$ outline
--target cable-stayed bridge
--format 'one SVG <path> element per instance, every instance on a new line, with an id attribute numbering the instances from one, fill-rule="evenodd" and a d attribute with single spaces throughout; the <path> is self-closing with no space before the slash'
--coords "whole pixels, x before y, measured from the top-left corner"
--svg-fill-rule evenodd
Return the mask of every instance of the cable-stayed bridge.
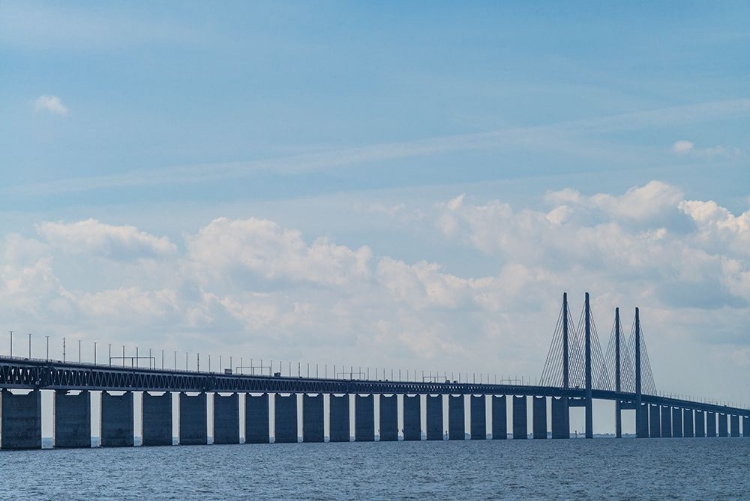
<path id="1" fill-rule="evenodd" d="M 570 407 L 585 408 L 585 437 L 593 438 L 593 400 L 615 401 L 615 436 L 622 437 L 622 412 L 635 411 L 636 437 L 750 437 L 750 409 L 658 396 L 637 308 L 630 333 L 623 332 L 618 308 L 606 349 L 602 349 L 587 295 L 577 323 L 573 320 L 566 293 L 539 384 L 502 384 L 450 381 L 398 381 L 350 375 L 349 379 L 306 377 L 283 377 L 279 374 L 251 375 L 96 365 L 0 356 L 1 417 L 0 422 L 0 449 L 40 448 L 42 444 L 42 422 L 45 411 L 53 424 L 54 447 L 92 447 L 91 422 L 99 423 L 100 446 L 134 446 L 136 429 L 141 431 L 140 445 L 230 443 L 387 441 L 406 440 L 461 440 L 570 438 Z M 42 391 L 54 393 L 52 409 L 42 405 Z M 93 392 L 101 392 L 101 398 L 92 399 Z"/>

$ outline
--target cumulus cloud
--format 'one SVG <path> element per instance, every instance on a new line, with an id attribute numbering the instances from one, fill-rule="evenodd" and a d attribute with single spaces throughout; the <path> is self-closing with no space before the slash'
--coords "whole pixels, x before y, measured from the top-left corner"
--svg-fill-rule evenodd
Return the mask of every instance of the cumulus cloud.
<path id="1" fill-rule="evenodd" d="M 355 250 L 335 244 L 324 237 L 318 238 L 309 245 L 304 240 L 300 231 L 283 228 L 273 221 L 252 218 L 244 220 L 231 220 L 220 218 L 210 223 L 196 234 L 188 238 L 189 259 L 221 274 L 244 270 L 250 271 L 268 280 L 283 279 L 294 281 L 304 281 L 326 285 L 341 285 L 355 279 L 367 279 L 370 274 L 371 251 L 367 246 Z"/>
<path id="2" fill-rule="evenodd" d="M 149 257 L 173 254 L 176 250 L 176 246 L 166 237 L 158 237 L 139 230 L 135 227 L 127 225 L 111 225 L 100 222 L 94 219 L 89 219 L 72 223 L 52 222 L 45 222 L 37 225 L 37 232 L 53 247 L 72 254 L 96 254 L 115 257 Z"/>
<path id="3" fill-rule="evenodd" d="M 7 322 L 35 322 L 34 329 L 62 337 L 73 325 L 87 339 L 138 342 L 140 346 L 296 360 L 303 357 L 311 362 L 417 368 L 530 373 L 541 369 L 560 306 L 561 292 L 571 291 L 571 310 L 576 310 L 576 293 L 590 290 L 600 337 L 606 343 L 613 307 L 642 306 L 645 331 L 659 386 L 670 388 L 681 383 L 666 367 L 681 375 L 698 364 L 705 346 L 726 345 L 725 352 L 749 347 L 742 334 L 750 308 L 750 211 L 736 215 L 712 200 L 686 200 L 679 188 L 656 181 L 618 193 L 587 194 L 571 189 L 549 192 L 537 205 L 514 206 L 503 200 L 479 200 L 467 193 L 421 208 L 426 219 L 408 222 L 421 232 L 432 231 L 431 245 L 446 244 L 431 260 L 375 254 L 368 245 L 351 246 L 264 218 L 218 219 L 184 233 L 179 244 L 131 226 L 108 225 L 92 219 L 70 223 L 50 222 L 38 224 L 36 239 L 8 234 L 0 243 L 0 316 Z M 676 343 L 695 354 L 674 362 L 670 357 Z M 464 265 L 480 261 L 473 276 Z M 408 200 L 397 211 L 414 211 Z"/>
<path id="4" fill-rule="evenodd" d="M 46 112 L 58 115 L 65 116 L 68 114 L 68 109 L 59 97 L 52 95 L 41 95 L 33 103 L 34 109 L 38 112 Z"/>

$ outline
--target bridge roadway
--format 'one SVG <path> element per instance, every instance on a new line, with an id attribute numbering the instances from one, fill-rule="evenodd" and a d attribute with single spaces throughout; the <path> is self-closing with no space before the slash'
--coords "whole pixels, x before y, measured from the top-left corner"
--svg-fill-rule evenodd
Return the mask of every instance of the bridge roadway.
<path id="1" fill-rule="evenodd" d="M 284 393 L 391 394 L 513 395 L 518 396 L 585 398 L 585 389 L 526 385 L 441 382 L 430 382 L 259 376 L 159 369 L 134 368 L 18 358 L 0 357 L 0 388 L 13 389 L 84 390 L 104 391 L 205 392 Z M 642 396 L 642 403 L 750 417 L 750 409 L 646 394 Z M 593 399 L 628 402 L 636 402 L 635 393 L 592 389 Z"/>

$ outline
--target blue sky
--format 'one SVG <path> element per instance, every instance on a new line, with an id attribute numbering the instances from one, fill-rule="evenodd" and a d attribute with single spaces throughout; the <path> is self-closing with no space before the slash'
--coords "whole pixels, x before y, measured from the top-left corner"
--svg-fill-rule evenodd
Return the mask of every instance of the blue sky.
<path id="1" fill-rule="evenodd" d="M 740 2 L 702 3 L 503 2 L 253 3 L 1 2 L 0 7 L 0 202 L 6 327 L 164 347 L 178 344 L 197 351 L 263 350 L 268 358 L 298 359 L 305 355 L 392 366 L 402 363 L 534 375 L 540 372 L 562 291 L 591 289 L 602 309 L 600 325 L 609 325 L 609 307 L 652 304 L 653 329 L 671 332 L 652 348 L 657 384 L 675 392 L 709 391 L 710 384 L 674 376 L 699 363 L 733 380 L 746 380 L 750 366 L 750 340 L 745 327 L 750 299 L 749 210 L 750 200 L 750 6 Z M 729 384 L 721 398 L 750 401 L 747 388 Z M 467 354 L 489 345 L 494 355 L 472 360 Z M 682 361 L 675 360 L 669 343 L 685 346 Z M 236 250 L 210 253 L 204 245 Z M 557 234 L 549 224 L 561 224 L 568 229 Z M 475 334 L 458 333 L 467 324 Z"/>

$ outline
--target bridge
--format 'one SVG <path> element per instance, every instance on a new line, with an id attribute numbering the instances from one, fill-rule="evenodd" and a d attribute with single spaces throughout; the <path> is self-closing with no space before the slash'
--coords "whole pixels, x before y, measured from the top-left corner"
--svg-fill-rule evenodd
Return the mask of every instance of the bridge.
<path id="1" fill-rule="evenodd" d="M 666 397 L 657 395 L 637 308 L 630 336 L 623 334 L 618 308 L 606 351 L 601 348 L 587 293 L 578 323 L 571 316 L 566 293 L 539 384 L 463 382 L 449 380 L 411 381 L 383 377 L 372 380 L 350 371 L 349 379 L 283 376 L 279 373 L 259 375 L 174 370 L 116 366 L 88 364 L 0 356 L 1 415 L 0 420 L 0 449 L 33 449 L 42 447 L 42 391 L 53 393 L 52 415 L 54 448 L 92 447 L 92 415 L 98 415 L 100 444 L 105 447 L 134 446 L 136 429 L 141 430 L 140 446 L 213 444 L 268 443 L 429 440 L 541 439 L 570 439 L 570 408 L 585 408 L 585 438 L 593 438 L 593 400 L 614 401 L 616 438 L 622 437 L 622 412 L 635 411 L 636 437 L 750 437 L 750 409 Z M 97 406 L 92 398 L 93 392 L 102 392 Z M 528 434 L 529 415 L 533 432 Z"/>

